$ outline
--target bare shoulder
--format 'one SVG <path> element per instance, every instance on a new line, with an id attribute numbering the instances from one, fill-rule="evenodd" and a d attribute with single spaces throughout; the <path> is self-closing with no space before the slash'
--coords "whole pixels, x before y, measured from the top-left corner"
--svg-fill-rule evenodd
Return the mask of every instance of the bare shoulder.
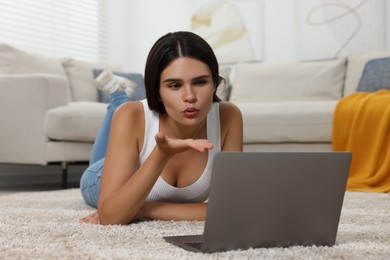
<path id="1" fill-rule="evenodd" d="M 114 114 L 112 121 L 111 128 L 111 132 L 116 133 L 116 135 L 121 136 L 122 140 L 126 140 L 128 138 L 133 139 L 131 138 L 136 138 L 138 144 L 138 148 L 140 148 L 140 144 L 142 144 L 144 135 L 145 125 L 145 121 L 143 104 L 138 101 L 130 101 L 125 103 L 118 107 Z M 128 133 L 132 133 L 131 135 Z"/>
<path id="2" fill-rule="evenodd" d="M 243 151 L 243 121 L 241 112 L 239 108 L 235 104 L 228 102 L 224 102 L 220 102 L 220 114 L 221 136 L 221 143 L 222 147 L 221 147 L 223 151 Z"/>
<path id="3" fill-rule="evenodd" d="M 240 120 L 242 119 L 242 117 L 240 109 L 234 104 L 230 102 L 225 101 L 221 101 L 219 107 L 220 115 L 221 119 L 225 119 L 226 117 L 226 121 L 229 118 L 233 120 L 235 119 Z"/>
<path id="4" fill-rule="evenodd" d="M 143 118 L 144 116 L 144 111 L 142 103 L 138 101 L 128 101 L 117 108 L 117 110 L 115 111 L 113 119 L 122 121 L 122 123 L 128 122 L 132 122 L 137 121 Z"/>

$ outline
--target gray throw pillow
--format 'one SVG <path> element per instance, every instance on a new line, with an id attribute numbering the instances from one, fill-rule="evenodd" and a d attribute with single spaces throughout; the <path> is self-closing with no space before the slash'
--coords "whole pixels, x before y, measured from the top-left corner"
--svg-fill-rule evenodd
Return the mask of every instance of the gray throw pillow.
<path id="1" fill-rule="evenodd" d="M 367 62 L 364 69 L 358 85 L 357 92 L 373 92 L 382 89 L 390 89 L 390 56 L 385 58 L 374 59 Z"/>

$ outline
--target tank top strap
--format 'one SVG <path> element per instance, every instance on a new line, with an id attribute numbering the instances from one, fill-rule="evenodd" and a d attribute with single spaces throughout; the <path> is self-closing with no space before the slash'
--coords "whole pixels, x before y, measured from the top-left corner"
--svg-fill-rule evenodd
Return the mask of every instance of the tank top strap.
<path id="1" fill-rule="evenodd" d="M 140 153 L 139 158 L 140 165 L 148 158 L 154 148 L 156 144 L 156 143 L 155 139 L 150 137 L 153 137 L 158 133 L 159 129 L 159 115 L 158 113 L 151 110 L 150 110 L 146 99 L 139 101 L 143 104 L 145 116 L 145 132 L 144 136 L 143 147 Z"/>

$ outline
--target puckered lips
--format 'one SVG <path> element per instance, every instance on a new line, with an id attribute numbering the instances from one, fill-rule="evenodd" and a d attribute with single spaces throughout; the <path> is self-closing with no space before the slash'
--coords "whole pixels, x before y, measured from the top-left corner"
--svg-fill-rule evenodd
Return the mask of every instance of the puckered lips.
<path id="1" fill-rule="evenodd" d="M 188 118 L 192 118 L 196 117 L 199 111 L 200 110 L 194 107 L 188 107 L 184 110 L 183 111 L 184 116 Z"/>

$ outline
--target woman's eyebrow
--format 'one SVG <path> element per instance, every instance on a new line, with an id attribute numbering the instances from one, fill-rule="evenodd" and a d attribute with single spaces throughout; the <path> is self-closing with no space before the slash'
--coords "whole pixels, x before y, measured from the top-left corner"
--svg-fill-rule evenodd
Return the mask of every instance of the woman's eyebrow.
<path id="1" fill-rule="evenodd" d="M 204 74 L 206 75 L 201 75 L 194 78 L 193 79 L 193 80 L 197 80 L 202 79 L 209 78 L 212 76 L 208 74 Z"/>
<path id="2" fill-rule="evenodd" d="M 168 78 L 164 80 L 163 79 L 163 83 L 171 82 L 175 82 L 182 81 L 181 79 L 172 78 Z"/>
<path id="3" fill-rule="evenodd" d="M 172 82 L 180 82 L 184 80 L 177 78 L 168 78 L 162 81 L 163 83 Z M 205 75 L 201 75 L 193 78 L 192 80 L 197 80 L 202 79 L 209 78 L 212 76 L 208 74 L 203 74 Z"/>

